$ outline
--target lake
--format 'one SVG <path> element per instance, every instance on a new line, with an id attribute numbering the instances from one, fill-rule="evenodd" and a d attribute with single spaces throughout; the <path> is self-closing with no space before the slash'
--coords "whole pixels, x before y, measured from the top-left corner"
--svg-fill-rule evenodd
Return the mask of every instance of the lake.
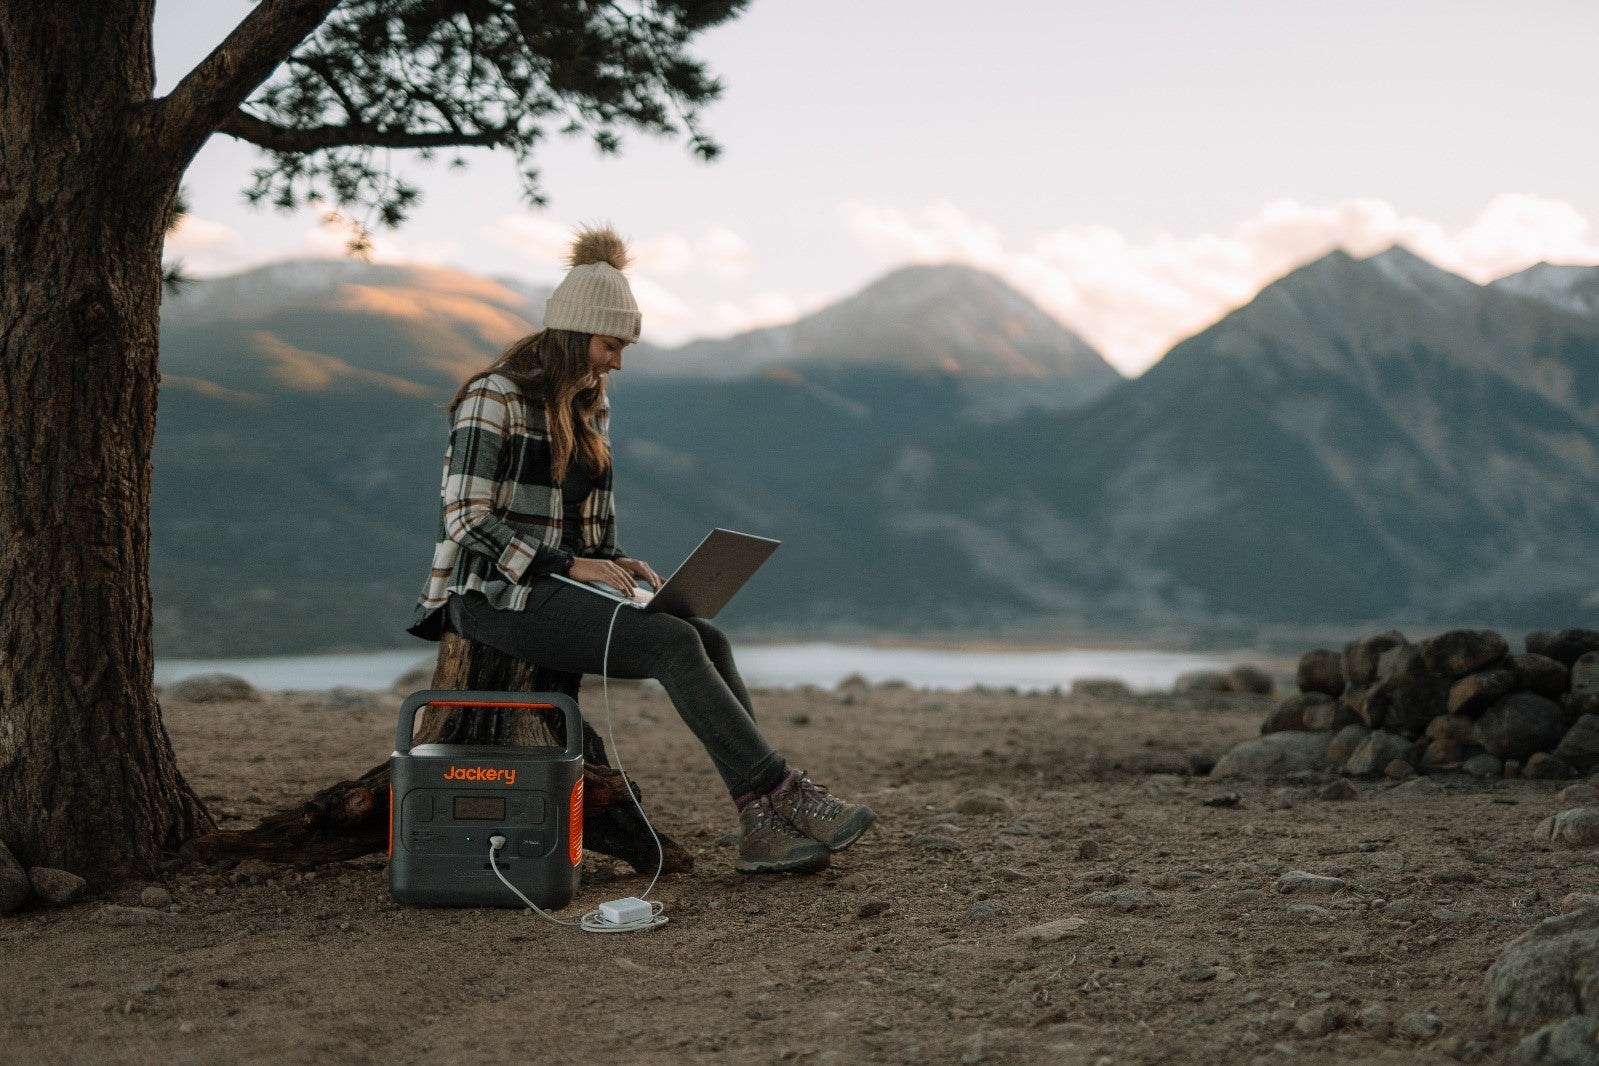
<path id="1" fill-rule="evenodd" d="M 1010 651 L 862 646 L 828 643 L 741 646 L 735 655 L 747 684 L 765 687 L 832 686 L 854 673 L 874 682 L 901 680 L 915 687 L 959 690 L 979 685 L 1033 691 L 1066 688 L 1080 678 L 1117 678 L 1136 691 L 1168 690 L 1179 675 L 1193 670 L 1228 669 L 1235 660 L 1230 656 L 1158 651 L 1077 649 Z M 367 689 L 386 689 L 408 669 L 433 660 L 426 649 L 341 655 L 205 660 L 181 659 L 157 660 L 155 682 L 164 685 L 195 674 L 224 673 L 240 676 L 258 688 L 270 691 L 320 691 L 342 686 Z"/>

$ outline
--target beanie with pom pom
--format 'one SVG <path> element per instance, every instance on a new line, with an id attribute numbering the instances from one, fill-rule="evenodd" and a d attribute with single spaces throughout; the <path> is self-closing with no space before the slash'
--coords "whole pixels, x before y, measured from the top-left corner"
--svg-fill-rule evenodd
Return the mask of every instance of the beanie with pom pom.
<path id="1" fill-rule="evenodd" d="M 623 272 L 630 261 L 626 243 L 610 228 L 586 228 L 576 234 L 568 257 L 571 269 L 549 298 L 544 313 L 544 327 L 619 338 L 629 343 L 637 342 L 640 334 L 641 316 Z"/>

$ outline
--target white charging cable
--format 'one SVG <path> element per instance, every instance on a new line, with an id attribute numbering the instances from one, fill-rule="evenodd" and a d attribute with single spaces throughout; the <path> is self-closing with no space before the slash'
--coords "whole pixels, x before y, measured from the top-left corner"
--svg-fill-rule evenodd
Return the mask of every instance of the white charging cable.
<path id="1" fill-rule="evenodd" d="M 657 850 L 657 869 L 642 897 L 615 901 L 585 913 L 578 922 L 564 921 L 535 904 L 504 876 L 497 864 L 497 854 L 506 846 L 507 838 L 498 833 L 489 838 L 489 860 L 496 877 L 532 910 L 553 923 L 593 933 L 610 933 L 643 931 L 667 924 L 663 902 L 647 900 L 664 869 L 664 850 L 658 835 L 649 820 L 626 774 L 614 736 L 613 722 L 608 693 L 608 658 L 616 621 L 626 602 L 617 603 L 607 630 L 605 647 L 602 657 L 602 689 L 607 735 L 612 753 L 628 794 L 650 833 Z M 630 912 L 647 903 L 650 913 L 628 920 L 614 920 L 604 911 Z"/>

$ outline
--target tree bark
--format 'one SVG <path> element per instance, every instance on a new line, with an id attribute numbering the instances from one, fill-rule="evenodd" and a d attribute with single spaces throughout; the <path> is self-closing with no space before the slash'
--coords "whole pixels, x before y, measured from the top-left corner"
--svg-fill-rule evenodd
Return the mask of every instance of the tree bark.
<path id="1" fill-rule="evenodd" d="M 172 210 L 183 161 L 158 158 L 138 131 L 153 88 L 152 0 L 55 0 L 0 5 L 0 399 L 0 595 L 0 837 L 23 864 L 65 868 L 101 884 L 142 868 L 211 821 L 178 772 L 154 695 L 148 572 L 151 463 L 158 381 L 157 335 L 163 234 Z"/>

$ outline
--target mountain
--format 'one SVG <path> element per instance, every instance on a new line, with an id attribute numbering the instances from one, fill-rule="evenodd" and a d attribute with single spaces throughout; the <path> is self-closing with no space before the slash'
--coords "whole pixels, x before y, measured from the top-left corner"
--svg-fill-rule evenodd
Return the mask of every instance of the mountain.
<path id="1" fill-rule="evenodd" d="M 1497 280 L 1489 285 L 1492 289 L 1536 300 L 1579 315 L 1599 315 L 1599 267 L 1540 263 L 1521 272 Z"/>
<path id="2" fill-rule="evenodd" d="M 910 445 L 884 470 L 885 486 L 902 510 L 902 529 L 942 529 L 947 550 L 964 552 L 969 568 L 1002 557 L 1040 611 L 1099 611 L 1104 619 L 1227 618 L 1267 621 L 1478 618 L 1517 624 L 1599 615 L 1599 419 L 1591 384 L 1599 379 L 1599 322 L 1496 287 L 1479 287 L 1395 248 L 1363 262 L 1338 251 L 1269 285 L 1254 301 L 1176 347 L 1149 372 L 1078 412 L 1024 417 L 988 433 L 956 433 L 935 445 Z"/>

